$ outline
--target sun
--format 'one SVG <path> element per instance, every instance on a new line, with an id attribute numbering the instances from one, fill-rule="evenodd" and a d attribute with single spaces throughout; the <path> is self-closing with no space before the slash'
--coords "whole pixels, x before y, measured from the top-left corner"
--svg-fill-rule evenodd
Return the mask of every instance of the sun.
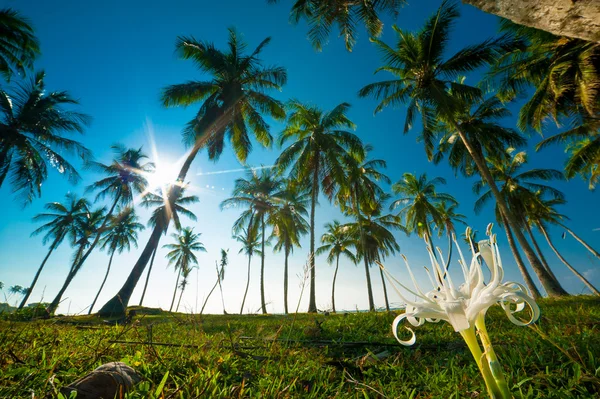
<path id="1" fill-rule="evenodd" d="M 155 170 L 151 173 L 147 173 L 146 179 L 148 182 L 148 190 L 153 191 L 159 188 L 172 184 L 176 181 L 179 171 L 178 165 L 170 163 L 160 162 L 155 162 Z"/>

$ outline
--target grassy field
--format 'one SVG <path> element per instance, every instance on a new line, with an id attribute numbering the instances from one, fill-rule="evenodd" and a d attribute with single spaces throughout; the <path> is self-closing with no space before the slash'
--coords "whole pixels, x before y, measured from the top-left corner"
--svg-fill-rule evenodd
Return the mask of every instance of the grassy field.
<path id="1" fill-rule="evenodd" d="M 139 314 L 129 326 L 108 326 L 91 317 L 67 317 L 31 322 L 0 321 L 0 398 L 39 398 L 54 394 L 60 387 L 73 381 L 105 362 L 122 360 L 138 370 L 144 379 L 128 397 L 132 398 L 255 397 L 351 398 L 358 397 L 416 398 L 482 398 L 488 395 L 469 351 L 447 323 L 429 324 L 416 329 L 418 343 L 409 348 L 398 346 L 391 333 L 390 325 L 395 315 L 384 313 L 356 313 L 327 315 L 209 315 L 201 317 L 181 314 Z M 488 329 L 506 373 L 513 395 L 518 398 L 588 398 L 600 396 L 600 300 L 590 297 L 576 297 L 567 299 L 541 301 L 542 317 L 532 328 L 512 326 L 498 306 L 489 309 Z M 142 344 L 149 341 L 174 345 Z"/>

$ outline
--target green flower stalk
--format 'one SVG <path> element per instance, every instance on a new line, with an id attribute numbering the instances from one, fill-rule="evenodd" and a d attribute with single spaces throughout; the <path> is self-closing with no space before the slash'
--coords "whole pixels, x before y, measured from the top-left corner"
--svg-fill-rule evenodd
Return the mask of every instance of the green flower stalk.
<path id="1" fill-rule="evenodd" d="M 491 231 L 489 224 L 487 233 L 490 239 L 478 242 L 478 253 L 471 242 L 472 259 L 468 267 L 454 234 L 453 239 L 460 257 L 459 263 L 463 273 L 465 282 L 458 287 L 453 282 L 445 265 L 440 265 L 433 254 L 433 250 L 428 246 L 433 274 L 426 268 L 434 289 L 426 293 L 418 285 L 406 258 L 402 256 L 415 289 L 410 289 L 391 276 L 380 263 L 381 268 L 392 281 L 392 286 L 406 304 L 406 310 L 393 321 L 392 328 L 393 334 L 400 343 L 407 346 L 413 345 L 416 341 L 416 335 L 410 327 L 405 327 L 413 335 L 407 340 L 399 339 L 398 332 L 401 322 L 406 319 L 412 326 L 417 327 L 427 322 L 438 322 L 443 320 L 451 324 L 455 331 L 461 334 L 473 356 L 484 380 L 490 397 L 497 399 L 512 398 L 500 364 L 494 350 L 485 325 L 485 315 L 489 307 L 497 303 L 502 307 L 510 321 L 516 325 L 523 326 L 533 323 L 539 318 L 540 310 L 531 295 L 523 285 L 513 282 L 502 282 L 504 273 L 495 235 Z M 531 310 L 531 318 L 525 322 L 516 318 L 514 314 L 524 310 L 528 306 Z M 490 280 L 485 282 L 482 267 L 482 259 L 490 270 Z M 413 301 L 406 298 L 399 290 L 398 285 L 419 299 Z M 469 227 L 466 236 L 470 238 Z"/>

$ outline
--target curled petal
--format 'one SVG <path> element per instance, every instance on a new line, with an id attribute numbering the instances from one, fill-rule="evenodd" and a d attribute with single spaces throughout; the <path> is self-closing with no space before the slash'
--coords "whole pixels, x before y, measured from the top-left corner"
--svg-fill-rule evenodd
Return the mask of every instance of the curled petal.
<path id="1" fill-rule="evenodd" d="M 407 346 L 413 346 L 416 341 L 416 336 L 414 332 L 411 328 L 407 327 L 404 327 L 409 331 L 410 331 L 412 335 L 410 339 L 408 340 L 401 340 L 398 336 L 398 331 L 399 325 L 402 321 L 404 319 L 410 316 L 405 313 L 403 313 L 395 318 L 392 325 L 392 331 L 394 336 L 400 344 Z"/>
<path id="2" fill-rule="evenodd" d="M 504 300 L 500 301 L 500 305 L 505 312 L 509 320 L 514 324 L 520 326 L 526 326 L 531 324 L 539 319 L 540 313 L 540 309 L 533 299 L 527 295 L 521 292 L 510 293 Z M 516 318 L 513 314 L 520 312 L 525 308 L 525 304 L 529 305 L 531 312 L 531 316 L 528 322 L 524 322 Z M 511 304 L 517 304 L 516 309 L 511 309 Z"/>

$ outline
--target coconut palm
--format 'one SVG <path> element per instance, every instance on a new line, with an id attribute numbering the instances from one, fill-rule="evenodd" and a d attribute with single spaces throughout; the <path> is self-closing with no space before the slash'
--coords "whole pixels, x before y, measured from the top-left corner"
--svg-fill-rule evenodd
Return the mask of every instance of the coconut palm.
<path id="1" fill-rule="evenodd" d="M 336 219 L 332 223 L 326 223 L 325 228 L 326 232 L 322 235 L 321 240 L 322 245 L 316 250 L 316 255 L 327 254 L 327 262 L 331 265 L 335 262 L 335 268 L 332 286 L 332 311 L 336 313 L 335 300 L 335 286 L 339 265 L 339 261 L 340 255 L 343 255 L 356 265 L 357 260 L 355 255 L 351 252 L 349 248 L 354 245 L 352 238 L 347 231 Z"/>
<path id="2" fill-rule="evenodd" d="M 277 206 L 270 212 L 266 223 L 273 226 L 272 236 L 276 241 L 274 248 L 275 251 L 284 251 L 284 310 L 287 315 L 288 312 L 288 263 L 289 255 L 293 252 L 294 246 L 300 247 L 300 238 L 308 233 L 309 226 L 305 218 L 308 216 L 307 206 L 310 201 L 310 194 L 307 188 L 293 183 L 288 182 L 286 186 L 277 196 L 279 200 Z"/>
<path id="3" fill-rule="evenodd" d="M 556 255 L 566 267 L 586 285 L 593 294 L 600 296 L 600 291 L 592 284 L 565 259 L 557 249 L 553 243 L 547 230 L 546 224 L 556 224 L 559 220 L 564 219 L 564 216 L 557 212 L 554 208 L 557 204 L 561 204 L 565 202 L 560 199 L 554 199 L 546 200 L 538 193 L 533 194 L 527 203 L 527 217 L 530 224 L 537 226 L 539 230 L 544 236 L 549 245 Z"/>
<path id="4" fill-rule="evenodd" d="M 207 146 L 209 158 L 216 160 L 223 151 L 225 136 L 229 137 L 234 151 L 239 160 L 245 163 L 246 158 L 252 147 L 248 132 L 253 132 L 256 139 L 261 145 L 270 146 L 269 126 L 262 117 L 266 115 L 277 120 L 285 118 L 285 112 L 281 103 L 267 94 L 268 90 L 280 90 L 288 78 L 284 68 L 276 66 L 264 66 L 259 55 L 271 39 L 265 39 L 249 54 L 245 53 L 246 45 L 233 29 L 229 29 L 228 49 L 224 51 L 217 49 L 213 43 L 199 41 L 193 38 L 179 37 L 176 43 L 176 50 L 180 57 L 195 62 L 200 71 L 210 75 L 211 79 L 207 81 L 190 81 L 186 83 L 169 86 L 163 90 L 161 98 L 165 107 L 186 106 L 203 101 L 195 118 L 189 122 L 183 132 L 184 142 L 192 146 L 182 166 L 177 179 L 178 185 L 172 186 L 169 195 L 178 198 L 177 192 L 184 181 L 193 161 L 200 150 Z M 161 231 L 157 228 L 153 232 L 147 244 L 123 286 L 116 295 L 103 306 L 99 313 L 104 315 L 123 314 L 134 289 L 160 240 Z"/>
<path id="5" fill-rule="evenodd" d="M 462 129 L 455 112 L 466 101 L 482 100 L 482 91 L 456 80 L 457 76 L 470 72 L 480 67 L 494 62 L 507 43 L 504 37 L 463 48 L 446 60 L 444 54 L 449 42 L 449 35 L 452 25 L 459 15 L 457 5 L 444 1 L 435 15 L 428 19 L 423 29 L 415 34 L 395 28 L 398 35 L 397 47 L 393 48 L 379 40 L 374 40 L 388 64 L 379 69 L 393 74 L 396 79 L 370 84 L 360 90 L 359 95 L 366 96 L 372 95 L 381 100 L 375 111 L 408 102 L 407 115 L 404 127 L 405 133 L 410 130 L 418 113 L 420 113 L 423 130 L 420 138 L 424 142 L 427 155 L 432 158 L 437 125 L 440 120 L 452 128 L 465 146 L 479 173 L 489 185 L 501 211 L 504 215 L 533 268 L 543 282 L 549 296 L 567 295 L 565 291 L 553 281 L 518 227 L 519 222 L 502 197 L 491 175 L 484 159 L 478 151 L 473 142 Z"/>
<path id="6" fill-rule="evenodd" d="M 79 271 L 83 262 L 82 260 L 86 252 L 97 238 L 102 235 L 101 228 L 106 218 L 106 212 L 105 208 L 101 208 L 87 212 L 84 217 L 78 219 L 77 228 L 77 235 L 75 243 L 77 249 L 74 254 L 71 266 L 63 285 L 47 309 L 47 313 L 51 315 L 55 312 L 61 302 L 62 297 L 72 281 Z"/>
<path id="7" fill-rule="evenodd" d="M 363 24 L 369 36 L 378 37 L 382 33 L 383 25 L 380 15 L 384 13 L 390 13 L 395 17 L 401 7 L 407 4 L 407 0 L 367 0 L 363 1 L 349 0 L 295 0 L 290 13 L 290 20 L 296 24 L 303 18 L 310 27 L 308 37 L 315 49 L 321 51 L 323 46 L 327 41 L 333 25 L 337 25 L 339 30 L 339 36 L 343 37 L 347 50 L 351 51 L 356 42 L 358 24 Z M 270 3 L 278 3 L 280 0 L 266 0 Z"/>
<path id="8" fill-rule="evenodd" d="M 75 140 L 64 137 L 63 133 L 82 133 L 90 118 L 83 114 L 65 109 L 64 106 L 79 104 L 65 92 L 47 92 L 44 81 L 44 72 L 38 72 L 30 81 L 21 85 L 14 92 L 10 93 L 0 88 L 0 188 L 8 175 L 13 189 L 24 205 L 28 204 L 36 197 L 40 197 L 42 183 L 47 179 L 49 167 L 68 177 L 70 182 L 75 183 L 81 179 L 76 169 L 62 154 L 75 154 L 83 160 L 89 159 L 92 153 Z M 0 38 L 0 47 L 4 44 Z M 0 37 L 2 27 L 0 21 Z M 0 69 L 2 59 L 0 54 Z"/>
<path id="9" fill-rule="evenodd" d="M 249 223 L 248 228 L 242 228 L 241 233 L 234 236 L 234 237 L 242 246 L 238 253 L 244 253 L 248 258 L 248 263 L 247 282 L 240 310 L 241 315 L 243 312 L 244 306 L 249 287 L 252 255 L 256 254 L 261 255 L 259 247 L 261 244 L 261 236 L 258 230 L 258 225 L 254 223 Z"/>
<path id="10" fill-rule="evenodd" d="M 179 283 L 179 279 L 181 275 L 187 276 L 193 267 L 198 267 L 198 261 L 195 252 L 207 252 L 204 246 L 199 240 L 201 233 L 194 233 L 192 227 L 185 227 L 177 233 L 172 233 L 171 236 L 177 243 L 167 244 L 162 247 L 170 250 L 167 254 L 168 264 L 173 266 L 177 276 L 172 302 L 169 311 L 172 311 Z"/>
<path id="11" fill-rule="evenodd" d="M 267 169 L 256 170 L 248 169 L 246 173 L 247 178 L 240 178 L 235 181 L 233 196 L 223 201 L 220 206 L 224 209 L 232 207 L 247 208 L 236 221 L 233 227 L 234 233 L 241 230 L 243 227 L 256 224 L 260 230 L 261 240 L 261 276 L 260 281 L 261 307 L 263 314 L 267 314 L 264 291 L 264 275 L 265 255 L 266 233 L 267 220 L 270 214 L 280 202 L 279 196 L 282 190 L 282 181 Z"/>
<path id="12" fill-rule="evenodd" d="M 138 231 L 144 230 L 144 225 L 138 222 L 139 218 L 135 213 L 133 208 L 128 207 L 111 217 L 109 224 L 109 228 L 104 236 L 100 239 L 100 248 L 107 251 L 109 255 L 109 261 L 105 276 L 97 293 L 89 309 L 88 314 L 91 314 L 94 306 L 104 286 L 109 274 L 113 258 L 117 251 L 120 255 L 125 250 L 129 251 L 132 245 L 137 248 Z"/>
<path id="13" fill-rule="evenodd" d="M 183 206 L 192 204 L 198 202 L 199 198 L 193 195 L 189 196 L 185 196 L 185 187 L 170 196 L 166 194 L 170 191 L 168 186 L 155 191 L 155 193 L 149 192 L 145 194 L 142 200 L 141 205 L 147 208 L 155 208 L 149 220 L 148 225 L 154 229 L 161 228 L 164 235 L 167 233 L 170 220 L 173 220 L 177 230 L 181 230 L 180 215 L 184 215 L 193 221 L 197 221 L 195 214 Z M 139 305 L 142 306 L 156 254 L 156 250 L 153 251 L 150 262 L 147 275 Z M 178 195 L 177 199 L 174 195 Z"/>
<path id="14" fill-rule="evenodd" d="M 89 208 L 89 204 L 87 200 L 83 198 L 79 198 L 72 193 L 68 193 L 65 197 L 65 203 L 55 202 L 46 203 L 44 207 L 48 212 L 43 213 L 36 215 L 32 220 L 37 221 L 46 222 L 41 226 L 32 232 L 32 236 L 38 235 L 42 233 L 46 233 L 43 238 L 43 244 L 51 242 L 48 252 L 38 269 L 29 287 L 28 291 L 23 298 L 19 306 L 19 310 L 23 308 L 27 302 L 47 261 L 52 253 L 63 241 L 67 237 L 73 246 L 77 236 L 77 227 L 80 219 L 84 217 Z"/>
<path id="15" fill-rule="evenodd" d="M 8 82 L 14 72 L 23 75 L 27 69 L 31 68 L 36 57 L 40 54 L 39 43 L 35 35 L 32 27 L 27 19 L 23 17 L 16 11 L 9 8 L 0 9 L 0 72 Z"/>
<path id="16" fill-rule="evenodd" d="M 288 103 L 289 113 L 286 127 L 280 135 L 280 145 L 291 140 L 295 141 L 289 146 L 285 148 L 275 162 L 281 173 L 289 169 L 289 178 L 296 182 L 310 184 L 311 192 L 309 268 L 310 268 L 310 285 L 309 312 L 316 312 L 315 269 L 314 257 L 315 249 L 315 212 L 319 193 L 323 189 L 330 200 L 335 192 L 335 187 L 344 184 L 345 166 L 355 163 L 355 157 L 359 158 L 364 156 L 364 149 L 359 137 L 345 130 L 355 128 L 354 124 L 346 115 L 350 105 L 346 103 L 340 104 L 330 111 L 325 112 L 316 107 L 303 104 L 297 100 L 293 100 Z"/>
<path id="17" fill-rule="evenodd" d="M 459 204 L 453 202 L 449 202 L 442 200 L 435 204 L 436 210 L 442 224 L 435 226 L 438 230 L 438 235 L 440 238 L 442 234 L 447 233 L 449 247 L 448 252 L 448 257 L 446 263 L 446 270 L 449 270 L 452 254 L 452 248 L 453 236 L 456 236 L 455 224 L 459 223 L 466 226 L 466 216 L 455 211 Z"/>

